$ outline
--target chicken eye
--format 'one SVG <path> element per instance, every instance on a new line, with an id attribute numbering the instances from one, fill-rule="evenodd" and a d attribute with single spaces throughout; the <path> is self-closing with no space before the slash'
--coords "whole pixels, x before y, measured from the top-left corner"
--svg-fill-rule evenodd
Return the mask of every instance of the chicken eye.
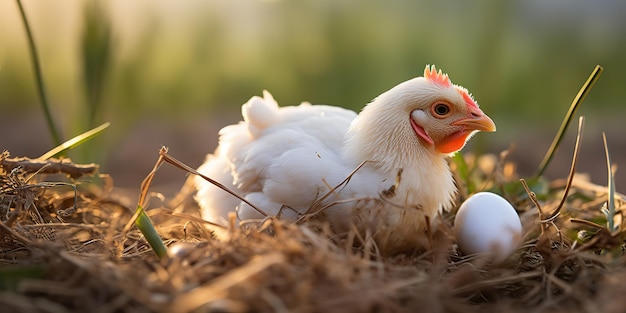
<path id="1" fill-rule="evenodd" d="M 447 116 L 451 111 L 450 105 L 445 103 L 437 103 L 431 107 L 431 110 L 435 117 L 442 118 Z"/>

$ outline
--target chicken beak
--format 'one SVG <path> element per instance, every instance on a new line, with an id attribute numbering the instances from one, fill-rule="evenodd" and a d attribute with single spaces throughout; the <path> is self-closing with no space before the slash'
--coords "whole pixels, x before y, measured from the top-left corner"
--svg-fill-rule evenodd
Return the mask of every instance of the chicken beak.
<path id="1" fill-rule="evenodd" d="M 496 131 L 496 126 L 492 119 L 483 113 L 482 112 L 478 113 L 472 112 L 471 116 L 467 118 L 463 118 L 453 122 L 451 125 L 456 126 L 465 126 L 469 130 L 475 130 L 488 132 L 492 132 Z"/>

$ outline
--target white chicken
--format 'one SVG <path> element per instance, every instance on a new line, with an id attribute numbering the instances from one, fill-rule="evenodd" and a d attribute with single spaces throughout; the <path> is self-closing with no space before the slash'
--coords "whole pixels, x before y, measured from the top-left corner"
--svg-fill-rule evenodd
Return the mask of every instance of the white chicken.
<path id="1" fill-rule="evenodd" d="M 197 189 L 195 199 L 199 203 L 203 219 L 228 226 L 228 214 L 236 211 L 238 220 L 259 219 L 271 215 L 292 221 L 309 214 L 326 219 L 336 232 L 345 232 L 354 226 L 361 232 L 373 236 L 380 250 L 386 254 L 412 249 L 424 244 L 424 233 L 441 210 L 448 210 L 452 206 L 456 188 L 446 157 L 461 149 L 475 131 L 495 131 L 495 124 L 479 107 L 465 88 L 452 84 L 447 75 L 427 65 L 423 75 L 401 83 L 379 96 L 365 107 L 360 114 L 342 108 L 304 103 L 298 106 L 279 107 L 269 92 L 264 91 L 264 98 L 254 97 L 241 107 L 244 121 L 223 128 L 220 132 L 219 144 L 215 152 L 209 155 L 198 171 L 226 186 L 244 198 L 248 203 L 239 200 L 198 176 L 195 181 Z"/>

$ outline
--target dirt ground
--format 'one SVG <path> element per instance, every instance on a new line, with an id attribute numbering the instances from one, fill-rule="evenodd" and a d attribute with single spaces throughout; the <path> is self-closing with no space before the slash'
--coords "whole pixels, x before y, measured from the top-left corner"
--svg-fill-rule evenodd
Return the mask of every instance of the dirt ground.
<path id="1" fill-rule="evenodd" d="M 159 119 L 149 120 L 140 120 L 116 139 L 107 156 L 99 160 L 88 161 L 102 164 L 101 172 L 110 174 L 114 178 L 116 187 L 138 190 L 140 183 L 151 169 L 158 156 L 158 150 L 163 144 L 169 148 L 170 154 L 192 167 L 197 167 L 202 163 L 207 153 L 211 152 L 217 144 L 217 133 L 221 127 L 237 122 L 240 117 L 232 115 L 218 118 L 199 116 L 190 119 L 183 124 Z M 482 140 L 481 145 L 490 153 L 499 153 L 513 144 L 514 148 L 510 158 L 517 164 L 519 173 L 523 177 L 531 176 L 537 167 L 548 148 L 559 125 L 558 124 L 530 130 L 522 126 L 509 125 L 498 123 L 498 132 L 494 134 L 478 134 L 474 140 Z M 607 132 L 612 161 L 619 166 L 626 166 L 626 140 L 621 139 L 623 135 L 620 126 L 620 116 L 608 119 L 597 117 L 587 118 L 582 146 L 577 166 L 577 172 L 588 173 L 591 177 L 591 181 L 600 185 L 606 185 L 607 171 L 601 131 Z M 38 157 L 52 147 L 41 113 L 37 111 L 29 115 L 12 113 L 0 115 L 0 149 L 10 150 L 12 156 Z M 569 171 L 573 152 L 577 124 L 573 121 L 567 136 L 546 173 L 549 179 L 566 178 Z M 180 187 L 185 180 L 184 173 L 166 166 L 161 169 L 156 177 L 153 185 L 160 191 L 169 193 Z M 615 177 L 617 189 L 626 185 L 626 175 L 618 170 Z M 474 142 L 470 142 L 463 152 L 472 152 Z M 102 136 L 111 136 L 108 129 Z"/>

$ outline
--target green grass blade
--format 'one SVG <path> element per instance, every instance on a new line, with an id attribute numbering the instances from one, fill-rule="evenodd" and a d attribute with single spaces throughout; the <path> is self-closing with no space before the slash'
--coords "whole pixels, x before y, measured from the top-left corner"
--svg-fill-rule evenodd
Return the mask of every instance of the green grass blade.
<path id="1" fill-rule="evenodd" d="M 614 215 L 615 217 L 615 201 L 614 197 L 615 193 L 614 178 L 610 156 L 609 150 L 605 133 L 603 133 L 603 138 L 605 150 L 607 166 L 608 170 L 608 199 L 606 207 L 603 211 L 607 218 L 607 227 L 610 232 L 616 231 L 618 227 L 615 226 Z"/>
<path id="2" fill-rule="evenodd" d="M 111 70 L 111 63 L 113 56 L 112 24 L 103 2 L 93 1 L 85 2 L 84 13 L 83 32 L 81 40 L 81 53 L 83 76 L 86 97 L 87 123 L 90 128 L 95 125 L 96 117 L 101 109 L 102 102 L 106 81 Z"/>
<path id="3" fill-rule="evenodd" d="M 60 145 L 62 141 L 60 134 L 54 122 L 46 95 L 44 82 L 37 50 L 25 11 L 20 0 L 16 0 L 18 6 L 21 14 L 27 36 L 31 58 L 32 60 L 34 73 L 36 80 L 37 89 L 48 128 L 49 131 L 55 145 Z"/>
<path id="4" fill-rule="evenodd" d="M 167 257 L 167 249 L 162 239 L 159 235 L 154 226 L 152 222 L 145 212 L 142 206 L 138 204 L 136 215 L 138 212 L 137 218 L 134 223 L 144 236 L 151 247 L 157 256 L 161 259 Z"/>
<path id="5" fill-rule="evenodd" d="M 535 175 L 535 178 L 541 176 L 544 172 L 551 161 L 559 146 L 577 110 L 599 77 L 603 70 L 603 68 L 599 65 L 597 65 L 587 80 L 583 85 L 574 99 L 552 143 L 542 161 Z"/>
<path id="6" fill-rule="evenodd" d="M 97 135 L 110 126 L 110 122 L 106 122 L 106 123 L 72 138 L 65 142 L 52 149 L 41 156 L 37 159 L 45 160 L 60 154 L 66 150 L 73 148 L 88 140 Z"/>

